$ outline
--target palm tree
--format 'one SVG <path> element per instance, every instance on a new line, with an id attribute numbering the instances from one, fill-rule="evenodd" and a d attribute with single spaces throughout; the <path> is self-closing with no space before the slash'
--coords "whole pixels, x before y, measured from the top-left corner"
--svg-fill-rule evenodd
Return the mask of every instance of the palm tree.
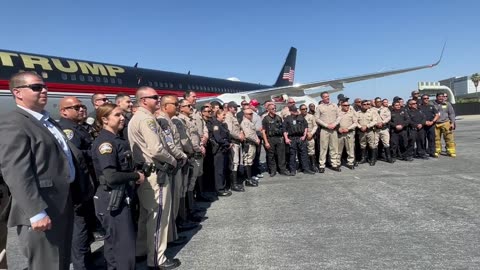
<path id="1" fill-rule="evenodd" d="M 478 85 L 480 81 L 480 75 L 479 73 L 475 73 L 471 75 L 471 79 L 474 84 L 474 85 L 476 89 L 476 93 L 478 99 L 478 93 L 477 91 Z"/>

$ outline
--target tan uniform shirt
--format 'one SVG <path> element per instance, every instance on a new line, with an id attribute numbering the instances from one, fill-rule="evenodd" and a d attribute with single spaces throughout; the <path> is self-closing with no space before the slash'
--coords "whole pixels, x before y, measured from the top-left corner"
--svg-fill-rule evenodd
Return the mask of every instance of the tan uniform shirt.
<path id="1" fill-rule="evenodd" d="M 188 155 L 192 155 L 194 152 L 193 145 L 187 133 L 186 121 L 183 119 L 178 115 L 177 115 L 173 117 L 172 116 L 172 121 L 175 125 L 177 129 L 179 135 L 182 148 L 183 152 L 187 154 Z"/>
<path id="2" fill-rule="evenodd" d="M 206 126 L 206 124 L 202 117 L 201 112 L 196 110 L 197 109 L 193 109 L 192 118 L 194 119 L 196 128 L 197 128 L 197 131 L 201 138 L 203 137 L 208 138 L 208 130 Z"/>
<path id="3" fill-rule="evenodd" d="M 180 135 L 175 125 L 164 111 L 158 113 L 157 120 L 161 120 L 160 127 L 164 130 L 166 137 L 166 141 L 171 154 L 177 159 L 185 159 L 188 157 L 187 156 L 183 151 L 180 139 Z M 170 134 L 170 132 L 173 137 L 173 141 L 168 138 Z M 161 123 L 165 123 L 166 126 L 162 126 L 164 125 Z"/>
<path id="4" fill-rule="evenodd" d="M 315 116 L 317 124 L 318 124 L 322 127 L 328 128 L 326 127 L 331 124 L 339 125 L 340 119 L 338 112 L 338 107 L 336 104 L 330 103 L 328 104 L 322 103 L 316 107 L 316 114 Z"/>
<path id="5" fill-rule="evenodd" d="M 244 117 L 241 124 L 241 127 L 244 132 L 246 141 L 250 142 L 251 143 L 255 143 L 255 145 L 258 141 L 258 137 L 257 135 L 255 126 L 252 121 L 251 121 L 245 117 Z"/>
<path id="6" fill-rule="evenodd" d="M 312 136 L 314 136 L 317 130 L 318 126 L 317 122 L 316 124 L 315 116 L 311 114 L 307 113 L 308 114 L 303 117 L 306 119 L 308 126 L 308 133 Z"/>
<path id="7" fill-rule="evenodd" d="M 362 111 L 358 111 L 357 114 L 358 120 L 358 124 L 359 128 L 365 126 L 368 128 L 370 128 L 376 125 L 377 121 L 377 116 L 375 115 L 376 113 L 372 110 L 370 109 L 364 112 Z"/>
<path id="8" fill-rule="evenodd" d="M 339 128 L 342 129 L 348 129 L 349 131 L 353 131 L 357 128 L 358 124 L 357 114 L 352 107 L 351 109 L 350 107 L 349 111 L 345 112 L 341 110 L 339 112 L 340 117 L 341 115 L 341 119 L 339 124 Z"/>
<path id="9" fill-rule="evenodd" d="M 230 132 L 230 137 L 236 140 L 240 140 L 240 135 L 242 131 L 241 128 L 240 124 L 238 122 L 237 118 L 230 112 L 226 113 L 225 122 L 227 124 L 229 132 Z"/>
<path id="10" fill-rule="evenodd" d="M 184 114 L 179 114 L 179 116 L 178 117 L 185 121 L 186 131 L 187 131 L 187 135 L 190 139 L 193 148 L 195 152 L 200 152 L 202 151 L 201 140 L 201 136 L 198 132 L 199 129 L 197 128 L 195 119 L 191 117 L 189 117 Z"/>
<path id="11" fill-rule="evenodd" d="M 165 147 L 166 143 L 160 136 L 161 129 L 153 114 L 141 106 L 130 121 L 128 127 L 128 135 L 130 146 L 132 150 L 133 159 L 135 163 L 147 162 L 148 163 L 167 163 L 173 166 L 177 166 L 176 160 Z"/>
<path id="12" fill-rule="evenodd" d="M 288 107 L 289 106 L 285 106 L 281 111 L 280 114 L 280 118 L 281 116 L 283 120 L 284 119 L 288 116 L 292 114 L 291 113 Z"/>
<path id="13" fill-rule="evenodd" d="M 377 113 L 379 116 L 379 121 L 377 122 L 381 122 L 385 125 L 383 126 L 388 125 L 391 119 L 391 114 L 390 110 L 386 107 L 381 106 L 383 107 L 379 108 L 374 108 L 374 109 Z"/>

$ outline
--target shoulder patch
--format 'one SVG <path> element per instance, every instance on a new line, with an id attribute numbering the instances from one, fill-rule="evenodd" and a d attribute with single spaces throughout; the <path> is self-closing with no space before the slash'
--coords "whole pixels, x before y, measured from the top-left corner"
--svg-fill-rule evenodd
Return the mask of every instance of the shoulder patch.
<path id="1" fill-rule="evenodd" d="M 99 149 L 100 154 L 108 154 L 112 153 L 113 149 L 113 148 L 112 144 L 111 144 L 107 142 L 105 142 L 100 145 L 98 149 Z"/>
<path id="2" fill-rule="evenodd" d="M 74 133 L 73 130 L 69 129 L 64 129 L 63 131 L 68 139 L 69 140 L 70 140 L 74 137 Z"/>
<path id="3" fill-rule="evenodd" d="M 214 131 L 218 131 L 219 129 L 219 127 L 218 126 L 214 126 L 213 129 Z"/>
<path id="4" fill-rule="evenodd" d="M 147 125 L 150 129 L 156 133 L 157 133 L 157 130 L 155 120 L 151 119 L 147 119 L 146 121 Z"/>

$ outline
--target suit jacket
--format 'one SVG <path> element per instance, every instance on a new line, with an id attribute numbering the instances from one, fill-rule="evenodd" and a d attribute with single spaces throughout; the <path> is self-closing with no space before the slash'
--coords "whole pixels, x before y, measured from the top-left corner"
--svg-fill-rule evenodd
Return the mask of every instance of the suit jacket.
<path id="1" fill-rule="evenodd" d="M 22 109 L 18 108 L 6 115 L 0 116 L 0 163 L 2 173 L 12 195 L 11 209 L 8 222 L 8 226 L 30 225 L 30 218 L 44 210 L 52 218 L 61 215 L 70 204 L 68 202 L 70 195 L 74 203 L 78 203 L 93 193 L 91 182 L 81 151 L 66 140 L 71 150 L 76 169 L 76 179 L 71 185 L 68 181 L 70 175 L 68 160 L 57 140 L 43 124 L 30 114 Z M 72 185 L 72 194 L 69 193 Z"/>

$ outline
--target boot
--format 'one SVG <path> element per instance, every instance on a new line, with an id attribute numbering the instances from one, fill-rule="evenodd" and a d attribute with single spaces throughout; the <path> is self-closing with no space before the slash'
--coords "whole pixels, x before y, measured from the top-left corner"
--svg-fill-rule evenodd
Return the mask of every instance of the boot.
<path id="1" fill-rule="evenodd" d="M 392 158 L 391 151 L 389 147 L 386 147 L 384 148 L 387 162 L 392 163 L 394 163 L 394 160 Z"/>
<path id="2" fill-rule="evenodd" d="M 371 154 L 370 163 L 369 161 L 370 166 L 375 166 L 377 157 L 377 148 L 373 148 L 375 149 L 371 149 Z"/>
<path id="3" fill-rule="evenodd" d="M 198 224 L 189 221 L 185 205 L 185 199 L 184 197 L 179 199 L 179 210 L 178 215 L 176 221 L 177 227 L 179 231 L 186 231 L 198 227 Z"/>
<path id="4" fill-rule="evenodd" d="M 366 149 L 361 149 L 361 161 L 360 159 L 359 164 L 362 164 L 367 163 L 367 149 L 365 148 Z"/>
<path id="5" fill-rule="evenodd" d="M 311 169 L 313 172 L 318 173 L 318 167 L 316 165 L 315 156 L 313 155 L 311 156 L 309 156 L 310 161 Z"/>
<path id="6" fill-rule="evenodd" d="M 252 177 L 252 167 L 250 166 L 246 166 L 246 171 L 247 179 L 245 183 L 246 187 L 247 186 L 257 187 L 258 186 L 258 182 Z"/>
<path id="7" fill-rule="evenodd" d="M 243 186 L 243 182 L 241 185 L 238 183 L 238 180 L 237 171 L 233 171 L 231 172 L 231 176 L 232 190 L 235 191 L 240 192 L 244 192 L 245 190 Z"/>

